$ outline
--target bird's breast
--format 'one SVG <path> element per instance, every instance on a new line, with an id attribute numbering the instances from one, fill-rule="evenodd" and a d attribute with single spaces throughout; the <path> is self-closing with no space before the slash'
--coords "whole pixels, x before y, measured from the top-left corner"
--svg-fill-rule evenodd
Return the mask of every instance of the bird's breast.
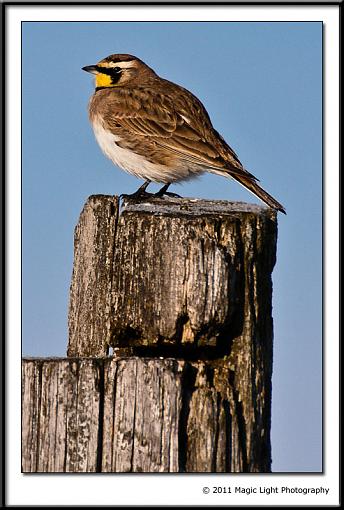
<path id="1" fill-rule="evenodd" d="M 166 183 L 175 181 L 180 179 L 178 175 L 173 175 L 175 171 L 173 169 L 161 164 L 155 164 L 143 156 L 128 148 L 124 148 L 119 145 L 122 137 L 113 133 L 104 126 L 100 117 L 93 120 L 92 125 L 96 139 L 104 154 L 115 164 L 129 173 L 134 175 L 139 178 L 156 182 Z"/>

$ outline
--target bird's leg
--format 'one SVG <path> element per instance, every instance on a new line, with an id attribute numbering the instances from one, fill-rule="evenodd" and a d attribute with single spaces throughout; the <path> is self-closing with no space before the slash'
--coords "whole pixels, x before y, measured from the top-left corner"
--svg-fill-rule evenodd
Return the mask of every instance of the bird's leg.
<path id="1" fill-rule="evenodd" d="M 165 195 L 172 197 L 179 198 L 181 198 L 180 195 L 174 193 L 168 192 L 167 191 L 168 187 L 172 184 L 171 183 L 167 183 L 169 184 L 166 184 L 156 193 L 155 194 L 156 197 L 162 197 Z"/>
<path id="2" fill-rule="evenodd" d="M 155 192 L 155 196 L 160 197 L 161 197 L 165 194 L 167 190 L 170 185 L 170 183 L 167 183 L 169 184 L 165 184 L 156 194 Z"/>
<path id="3" fill-rule="evenodd" d="M 146 191 L 146 189 L 150 183 L 152 181 L 148 180 L 144 182 L 139 188 L 136 193 L 140 194 Z"/>
<path id="4" fill-rule="evenodd" d="M 153 194 L 146 192 L 146 189 L 151 182 L 150 180 L 146 180 L 139 188 L 137 191 L 131 194 L 122 194 L 121 193 L 120 198 L 129 199 L 135 199 L 139 200 L 154 196 L 153 195 Z"/>

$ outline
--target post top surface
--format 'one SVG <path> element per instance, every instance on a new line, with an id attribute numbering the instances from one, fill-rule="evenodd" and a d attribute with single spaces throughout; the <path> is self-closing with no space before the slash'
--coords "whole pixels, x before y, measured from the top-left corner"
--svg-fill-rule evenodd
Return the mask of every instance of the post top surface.
<path id="1" fill-rule="evenodd" d="M 165 197 L 163 198 L 154 198 L 139 202 L 128 200 L 122 201 L 121 206 L 121 212 L 137 212 L 150 213 L 155 215 L 172 216 L 195 216 L 232 215 L 236 213 L 244 213 L 267 216 L 274 218 L 277 213 L 272 209 L 262 205 L 251 204 L 243 202 L 234 202 L 223 200 L 210 200 L 195 198 L 179 198 Z M 119 198 L 115 196 L 113 198 Z"/>

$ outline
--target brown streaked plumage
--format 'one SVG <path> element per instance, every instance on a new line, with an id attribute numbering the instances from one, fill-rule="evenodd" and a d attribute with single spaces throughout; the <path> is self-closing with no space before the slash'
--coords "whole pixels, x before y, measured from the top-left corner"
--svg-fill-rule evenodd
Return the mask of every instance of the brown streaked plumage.
<path id="1" fill-rule="evenodd" d="M 113 162 L 125 170 L 146 181 L 134 196 L 144 196 L 146 188 L 151 181 L 165 184 L 159 195 L 164 194 L 171 183 L 189 179 L 206 171 L 233 178 L 272 208 L 285 213 L 284 207 L 257 184 L 257 178 L 246 170 L 233 150 L 213 127 L 208 114 L 201 102 L 190 92 L 182 87 L 158 76 L 154 71 L 138 58 L 127 54 L 115 54 L 101 60 L 98 64 L 82 68 L 96 75 L 96 90 L 89 103 L 89 115 L 97 140 L 103 151 Z"/>

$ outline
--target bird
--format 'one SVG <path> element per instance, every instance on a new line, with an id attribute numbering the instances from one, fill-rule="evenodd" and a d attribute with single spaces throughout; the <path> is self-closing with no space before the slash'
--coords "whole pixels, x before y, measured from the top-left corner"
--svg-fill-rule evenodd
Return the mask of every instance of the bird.
<path id="1" fill-rule="evenodd" d="M 129 54 L 111 54 L 94 65 L 87 65 L 81 69 L 95 76 L 95 89 L 88 106 L 89 117 L 97 142 L 104 153 L 116 166 L 145 181 L 134 194 L 121 196 L 142 199 L 153 195 L 145 191 L 151 182 L 164 184 L 154 196 L 180 196 L 167 191 L 171 184 L 191 179 L 203 173 L 208 172 L 232 178 L 274 210 L 287 214 L 285 208 L 258 184 L 259 180 L 243 166 L 235 152 L 213 126 L 207 110 L 196 96 L 181 86 L 161 77 L 150 67 L 137 57 Z"/>

